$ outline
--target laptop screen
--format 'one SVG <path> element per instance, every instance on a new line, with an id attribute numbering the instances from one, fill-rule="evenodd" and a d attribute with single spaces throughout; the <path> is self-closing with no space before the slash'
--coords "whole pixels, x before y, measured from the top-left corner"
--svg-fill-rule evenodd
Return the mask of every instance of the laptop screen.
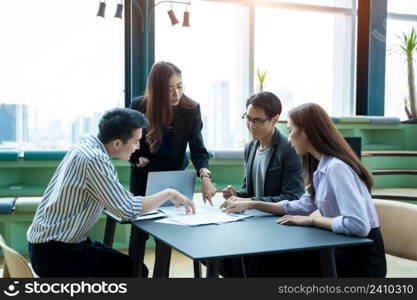
<path id="1" fill-rule="evenodd" d="M 187 197 L 192 200 L 193 198 L 195 184 L 196 174 L 196 170 L 184 170 L 182 171 L 171 171 L 153 172 L 149 172 L 148 177 L 146 191 L 146 196 L 154 194 L 163 190 L 167 188 L 171 188 L 176 190 L 183 194 Z M 174 205 L 171 201 L 167 201 L 161 206 L 169 206 Z"/>

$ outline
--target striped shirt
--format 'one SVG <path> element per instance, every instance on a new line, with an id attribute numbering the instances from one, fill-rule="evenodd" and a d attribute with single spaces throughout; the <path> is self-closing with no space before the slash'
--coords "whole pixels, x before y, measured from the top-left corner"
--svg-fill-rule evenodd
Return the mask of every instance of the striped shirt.
<path id="1" fill-rule="evenodd" d="M 291 201 L 281 201 L 280 204 L 288 215 L 308 215 L 318 208 L 322 216 L 333 218 L 331 226 L 333 232 L 349 235 L 362 236 L 367 236 L 371 229 L 379 227 L 378 217 L 370 194 L 365 184 L 350 166 L 336 157 L 322 156 L 316 171 L 313 175 L 313 182 L 316 193 L 314 202 L 308 193 L 304 194 L 299 200 Z"/>
<path id="2" fill-rule="evenodd" d="M 50 241 L 58 241 L 68 243 L 78 243 L 86 240 L 87 235 L 98 220 L 104 209 L 123 219 L 128 219 L 140 213 L 142 197 L 135 197 L 120 184 L 117 173 L 105 146 L 99 139 L 93 136 L 89 136 L 72 148 L 62 160 L 50 182 L 37 209 L 33 222 L 27 231 L 27 238 L 30 243 L 44 243 Z"/>

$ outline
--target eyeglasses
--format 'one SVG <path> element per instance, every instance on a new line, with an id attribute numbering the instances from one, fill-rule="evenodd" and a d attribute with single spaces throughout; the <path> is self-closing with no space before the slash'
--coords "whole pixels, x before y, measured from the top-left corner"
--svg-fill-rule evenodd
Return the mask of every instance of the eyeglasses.
<path id="1" fill-rule="evenodd" d="M 267 121 L 271 119 L 269 118 L 262 119 L 260 118 L 253 118 L 253 119 L 249 117 L 248 117 L 246 113 L 245 112 L 242 116 L 242 119 L 246 120 L 247 123 L 249 123 L 249 122 L 253 124 L 254 125 L 258 125 L 262 124 Z"/>

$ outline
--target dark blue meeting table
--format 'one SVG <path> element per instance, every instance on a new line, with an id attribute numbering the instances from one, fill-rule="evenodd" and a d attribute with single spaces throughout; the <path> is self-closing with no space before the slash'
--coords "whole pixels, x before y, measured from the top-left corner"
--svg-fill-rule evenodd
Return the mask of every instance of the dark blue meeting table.
<path id="1" fill-rule="evenodd" d="M 249 255 L 256 255 L 300 251 L 315 250 L 319 252 L 323 277 L 337 277 L 334 254 L 334 248 L 339 247 L 351 247 L 371 244 L 372 240 L 365 238 L 355 237 L 337 234 L 320 228 L 289 225 L 280 225 L 275 222 L 279 217 L 251 210 L 246 213 L 254 216 L 239 221 L 218 225 L 212 224 L 208 225 L 192 226 L 159 223 L 154 220 L 144 220 L 130 222 L 133 228 L 129 250 L 129 254 L 134 260 L 134 276 L 142 275 L 142 268 L 145 250 L 145 245 L 148 235 L 153 236 L 156 242 L 154 277 L 169 277 L 169 270 L 171 250 L 173 248 L 194 260 L 194 277 L 200 277 L 199 261 L 205 261 L 207 268 L 207 277 L 219 277 L 220 260 L 227 258 L 233 258 L 235 271 L 243 277 L 245 276 L 242 257 Z M 106 226 L 104 244 L 111 246 L 114 234 L 115 220 L 108 216 Z M 197 203 L 201 203 L 201 195 L 196 194 L 193 200 Z M 222 200 L 217 194 L 215 205 L 219 205 Z"/>

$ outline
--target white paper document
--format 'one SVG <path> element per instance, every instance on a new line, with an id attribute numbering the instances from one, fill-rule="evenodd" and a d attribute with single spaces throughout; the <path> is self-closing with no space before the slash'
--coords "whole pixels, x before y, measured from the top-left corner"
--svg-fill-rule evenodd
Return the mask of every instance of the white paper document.
<path id="1" fill-rule="evenodd" d="M 175 207 L 164 207 L 159 209 L 170 217 L 163 220 L 159 220 L 155 222 L 168 224 L 185 225 L 194 226 L 208 224 L 220 224 L 230 222 L 232 222 L 246 218 L 251 216 L 236 214 L 227 214 L 221 211 L 221 209 L 204 205 L 199 205 L 201 206 L 196 206 L 196 214 L 185 214 L 184 207 L 177 208 Z"/>
<path id="2" fill-rule="evenodd" d="M 159 218 L 163 218 L 154 222 L 157 222 L 167 224 L 184 225 L 193 226 L 209 224 L 219 224 L 237 221 L 251 216 L 250 215 L 236 214 L 226 214 L 219 208 L 206 205 L 196 205 L 196 213 L 187 215 L 183 206 L 177 208 L 174 206 L 160 207 L 159 210 L 154 210 L 146 214 L 137 216 L 129 220 L 123 220 L 117 217 L 108 211 L 105 213 L 119 222 L 126 223 L 133 221 Z"/>
<path id="3" fill-rule="evenodd" d="M 188 215 L 179 216 L 171 217 L 170 219 L 176 222 L 181 223 L 192 226 L 207 224 L 220 224 L 229 222 L 233 222 L 239 220 L 249 217 L 244 215 L 229 215 L 220 211 L 219 213 L 199 213 Z"/>
<path id="4" fill-rule="evenodd" d="M 167 224 L 176 225 L 187 226 L 186 224 L 177 222 L 168 217 L 166 218 L 162 218 L 158 220 L 153 221 L 159 223 L 163 224 Z"/>
<path id="5" fill-rule="evenodd" d="M 185 208 L 181 205 L 178 209 L 174 206 L 168 206 L 166 207 L 160 207 L 159 210 L 164 213 L 168 216 L 171 217 L 178 216 L 182 216 L 186 215 Z M 220 208 L 205 206 L 207 205 L 196 205 L 196 214 L 209 213 L 221 212 Z"/>

